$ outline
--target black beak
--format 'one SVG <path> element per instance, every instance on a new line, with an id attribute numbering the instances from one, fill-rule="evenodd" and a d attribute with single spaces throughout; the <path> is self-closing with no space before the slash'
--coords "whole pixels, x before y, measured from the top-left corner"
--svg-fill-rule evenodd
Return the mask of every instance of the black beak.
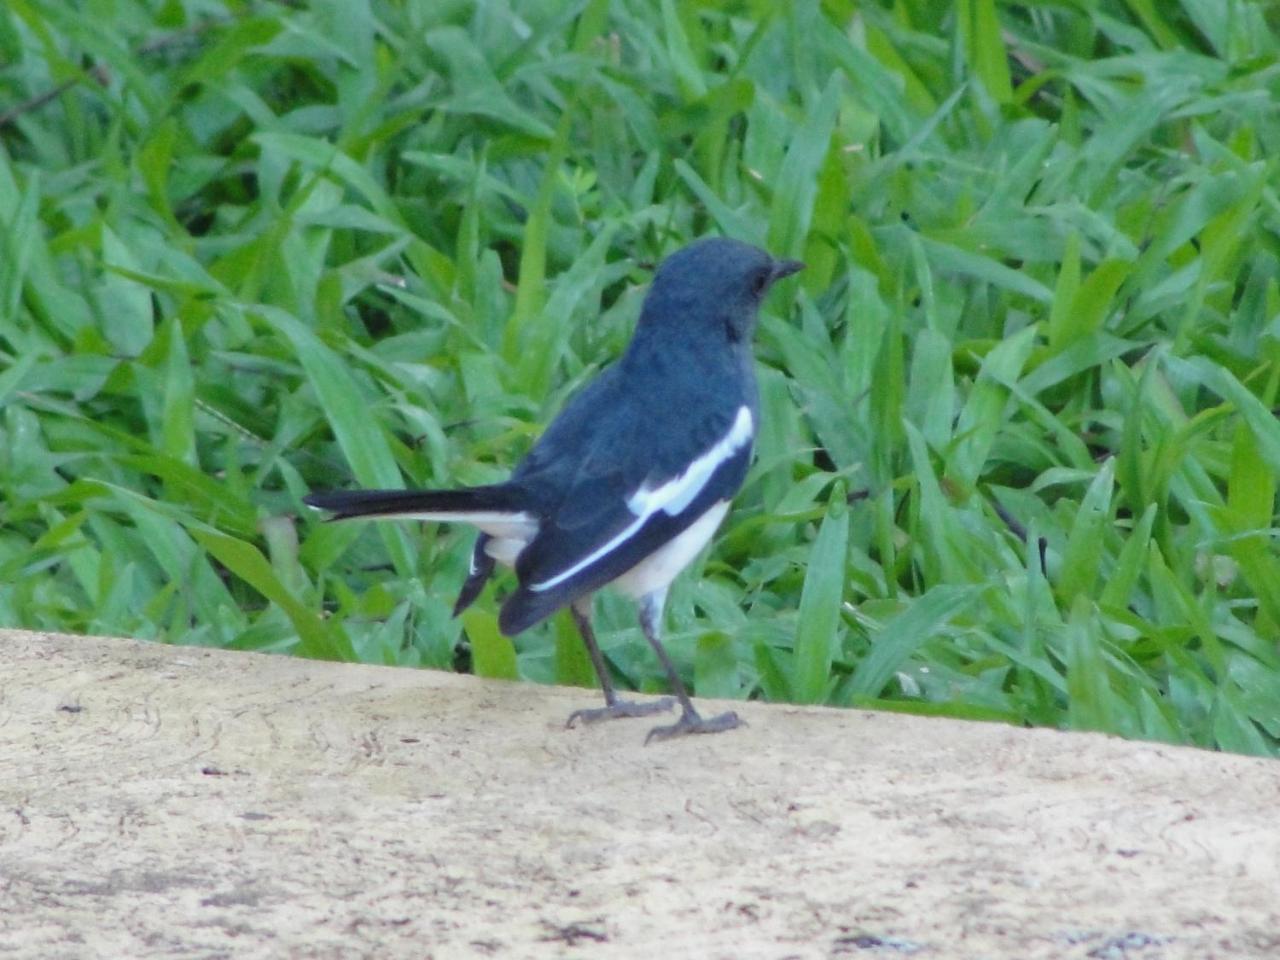
<path id="1" fill-rule="evenodd" d="M 775 260 L 771 270 L 771 283 L 775 283 L 779 280 L 794 274 L 805 268 L 805 263 L 797 260 Z"/>

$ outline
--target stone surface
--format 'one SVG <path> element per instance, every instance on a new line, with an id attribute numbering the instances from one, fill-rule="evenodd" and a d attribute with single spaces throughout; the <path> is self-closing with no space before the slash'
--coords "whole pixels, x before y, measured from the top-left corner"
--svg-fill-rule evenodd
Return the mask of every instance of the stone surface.
<path id="1" fill-rule="evenodd" d="M 649 719 L 564 730 L 569 710 L 597 702 L 595 692 L 497 683 L 452 675 L 0 630 L 0 957 L 296 957 L 977 958 L 1141 960 L 1280 957 L 1280 763 L 1107 738 L 883 714 L 751 704 L 736 705 L 750 726 L 727 734 L 642 746 Z"/>

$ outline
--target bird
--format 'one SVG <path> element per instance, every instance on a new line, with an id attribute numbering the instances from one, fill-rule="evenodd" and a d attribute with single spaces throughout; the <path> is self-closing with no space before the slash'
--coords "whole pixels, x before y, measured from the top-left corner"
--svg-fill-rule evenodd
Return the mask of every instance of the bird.
<path id="1" fill-rule="evenodd" d="M 604 696 L 605 706 L 573 711 L 566 725 L 659 714 L 680 705 L 678 721 L 651 729 L 645 742 L 732 730 L 743 723 L 734 711 L 706 717 L 698 712 L 660 638 L 668 586 L 711 539 L 746 477 L 760 418 L 752 344 L 759 308 L 771 286 L 805 267 L 801 261 L 777 258 L 755 246 L 725 237 L 705 237 L 669 255 L 658 265 L 626 351 L 570 399 L 503 483 L 457 489 L 321 491 L 303 497 L 308 506 L 331 514 L 329 520 L 404 519 L 465 523 L 478 529 L 467 575 L 454 606 L 455 617 L 475 601 L 498 565 L 514 568 L 517 585 L 500 606 L 499 627 L 505 635 L 518 635 L 567 605 L 590 658 Z M 623 699 L 616 691 L 592 626 L 592 596 L 607 585 L 636 601 L 641 630 L 659 660 L 675 696 L 646 702 Z"/>

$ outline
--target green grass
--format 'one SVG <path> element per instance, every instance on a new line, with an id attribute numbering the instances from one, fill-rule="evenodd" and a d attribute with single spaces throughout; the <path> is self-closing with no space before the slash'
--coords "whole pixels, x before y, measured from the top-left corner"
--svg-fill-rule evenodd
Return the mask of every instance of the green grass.
<path id="1" fill-rule="evenodd" d="M 808 261 L 809 269 L 770 302 L 757 335 L 765 422 L 754 470 L 713 550 L 671 593 L 670 650 L 698 692 L 995 719 L 1274 754 L 1280 741 L 1280 558 L 1275 527 L 1280 428 L 1280 11 L 1267 0 L 1151 0 L 792 2 L 328 0 L 309 4 L 206 0 L 7 0 L 0 24 L 0 624 L 447 669 L 590 684 L 589 666 L 565 617 L 511 641 L 496 632 L 494 589 L 462 623 L 449 618 L 472 538 L 459 528 L 320 524 L 299 507 L 313 486 L 486 483 L 502 477 L 565 398 L 624 348 L 654 262 L 696 236 L 723 232 Z M 625 683 L 652 691 L 663 683 L 625 601 L 598 601 L 602 645 Z"/>

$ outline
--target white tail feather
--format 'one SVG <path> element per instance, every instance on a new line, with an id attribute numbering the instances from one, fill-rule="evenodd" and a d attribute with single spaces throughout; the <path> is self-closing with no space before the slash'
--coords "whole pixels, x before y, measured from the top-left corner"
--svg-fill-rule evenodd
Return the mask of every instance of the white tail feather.
<path id="1" fill-rule="evenodd" d="M 475 527 L 495 538 L 529 541 L 536 534 L 538 527 L 536 519 L 526 512 L 475 511 L 465 512 L 422 512 L 411 511 L 405 512 L 372 514 L 351 518 L 375 520 L 402 520 L 406 519 L 436 522 L 465 523 Z"/>

